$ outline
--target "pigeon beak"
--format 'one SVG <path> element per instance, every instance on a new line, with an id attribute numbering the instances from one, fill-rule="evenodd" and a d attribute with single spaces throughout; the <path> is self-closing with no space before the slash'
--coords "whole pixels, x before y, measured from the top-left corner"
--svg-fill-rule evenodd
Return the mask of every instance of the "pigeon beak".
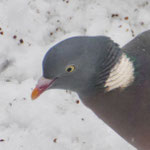
<path id="1" fill-rule="evenodd" d="M 42 93 L 48 89 L 56 79 L 57 78 L 53 79 L 47 79 L 43 77 L 41 77 L 38 82 L 36 86 L 32 92 L 31 96 L 32 100 L 34 100 L 39 97 Z"/>

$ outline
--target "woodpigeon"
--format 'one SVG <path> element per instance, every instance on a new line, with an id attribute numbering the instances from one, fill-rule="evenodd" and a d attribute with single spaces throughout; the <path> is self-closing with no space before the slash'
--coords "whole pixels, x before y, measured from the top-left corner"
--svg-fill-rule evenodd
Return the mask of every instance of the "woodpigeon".
<path id="1" fill-rule="evenodd" d="M 32 99 L 36 99 L 43 92 L 50 89 L 65 89 L 77 92 L 83 103 L 89 108 L 101 119 L 127 141 L 139 150 L 150 150 L 150 30 L 140 34 L 122 48 L 121 48 L 107 36 L 80 36 L 67 39 L 60 42 L 51 48 L 46 54 L 43 61 L 43 76 L 39 80 L 36 87 L 32 93 Z"/>

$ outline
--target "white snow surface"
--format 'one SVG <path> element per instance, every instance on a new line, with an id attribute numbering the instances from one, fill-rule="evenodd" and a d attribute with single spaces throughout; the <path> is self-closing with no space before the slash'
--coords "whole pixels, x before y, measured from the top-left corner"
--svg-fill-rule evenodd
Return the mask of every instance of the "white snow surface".
<path id="1" fill-rule="evenodd" d="M 30 97 L 31 92 L 42 73 L 42 60 L 44 55 L 49 48 L 61 40 L 71 36 L 80 35 L 105 35 L 110 37 L 122 46 L 138 34 L 150 28 L 150 5 L 148 1 L 144 0 L 126 0 L 124 1 L 118 0 L 37 0 L 0 0 L 0 150 L 136 150 L 118 135 L 102 121 L 94 115 L 95 114 L 84 106 L 81 101 L 77 105 L 78 96 L 74 93 L 67 92 L 62 90 L 51 90 L 44 93 L 36 101 L 32 101 Z M 22 38 L 23 43 L 19 42 Z"/>

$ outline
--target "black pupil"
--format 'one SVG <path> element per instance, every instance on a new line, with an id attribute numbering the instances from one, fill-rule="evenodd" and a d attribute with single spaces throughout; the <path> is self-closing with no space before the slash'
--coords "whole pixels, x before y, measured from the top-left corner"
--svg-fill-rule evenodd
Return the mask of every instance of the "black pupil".
<path id="1" fill-rule="evenodd" d="M 72 68 L 67 68 L 67 72 L 71 72 L 72 70 Z"/>

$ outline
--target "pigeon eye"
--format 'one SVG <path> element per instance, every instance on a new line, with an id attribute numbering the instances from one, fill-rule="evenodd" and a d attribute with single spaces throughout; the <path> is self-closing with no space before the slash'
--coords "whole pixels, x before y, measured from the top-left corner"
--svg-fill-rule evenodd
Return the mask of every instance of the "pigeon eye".
<path id="1" fill-rule="evenodd" d="M 75 70 L 75 66 L 74 65 L 70 65 L 68 66 L 67 66 L 65 70 L 67 71 L 65 72 L 73 72 Z"/>

